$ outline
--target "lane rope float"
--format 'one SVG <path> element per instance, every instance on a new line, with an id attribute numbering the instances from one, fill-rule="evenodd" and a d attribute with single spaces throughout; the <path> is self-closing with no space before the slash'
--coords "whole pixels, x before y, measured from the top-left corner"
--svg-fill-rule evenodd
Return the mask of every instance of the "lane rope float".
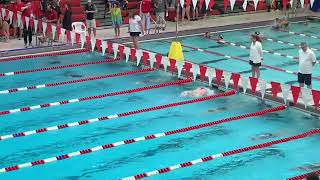
<path id="1" fill-rule="evenodd" d="M 310 173 L 306 173 L 306 174 L 299 175 L 294 177 L 288 178 L 286 179 L 289 180 L 302 180 L 306 178 L 307 178 Z M 316 170 L 318 171 L 314 171 L 313 173 L 320 175 L 320 170 Z"/>
<path id="2" fill-rule="evenodd" d="M 163 174 L 181 168 L 189 167 L 197 164 L 207 162 L 215 159 L 242 153 L 259 149 L 265 148 L 273 145 L 280 144 L 300 139 L 320 133 L 320 129 L 315 129 L 310 131 L 306 132 L 293 136 L 281 139 L 255 145 L 237 149 L 220 153 L 211 155 L 197 159 L 190 161 L 178 164 L 160 169 L 143 173 L 128 177 L 122 178 L 119 180 L 135 180 L 144 178 L 159 174 Z"/>
<path id="3" fill-rule="evenodd" d="M 235 46 L 236 47 L 241 47 L 239 48 L 250 50 L 250 47 L 246 46 L 236 43 L 230 42 L 223 40 L 217 40 L 210 38 L 208 38 L 217 42 L 223 43 L 227 45 Z M 296 59 L 297 61 L 298 57 L 291 56 L 286 54 L 283 54 L 269 50 L 263 50 L 263 52 L 279 56 L 284 57 L 291 59 L 292 59 L 296 60 L 294 61 L 297 62 Z"/>
<path id="4" fill-rule="evenodd" d="M 308 34 L 295 32 L 289 31 L 289 34 L 298 35 L 304 37 L 310 37 L 316 39 L 320 39 L 320 37 L 319 36 L 311 35 Z"/>
<path id="5" fill-rule="evenodd" d="M 139 137 L 125 140 L 98 146 L 65 154 L 57 156 L 25 163 L 4 168 L 0 168 L 0 173 L 8 172 L 17 170 L 28 167 L 40 165 L 45 164 L 47 164 L 51 162 L 63 160 L 72 157 L 90 153 L 119 146 L 124 145 L 126 145 L 134 143 L 141 141 L 150 140 L 166 136 L 182 133 L 199 129 L 215 125 L 245 118 L 250 117 L 256 116 L 260 116 L 265 114 L 282 110 L 286 107 L 283 106 L 279 106 L 277 107 L 268 109 L 242 115 L 216 121 L 211 122 L 188 127 L 169 131 L 166 132 L 149 135 Z"/>
<path id="6" fill-rule="evenodd" d="M 300 48 L 300 45 L 296 44 L 286 41 L 279 40 L 274 38 L 267 38 L 266 40 L 273 42 L 280 43 L 278 44 L 283 44 L 298 48 Z M 316 51 L 320 51 L 320 48 L 314 48 L 310 47 L 310 49 Z"/>
<path id="7" fill-rule="evenodd" d="M 134 93 L 143 91 L 148 90 L 160 88 L 170 86 L 183 84 L 192 82 L 192 79 L 187 79 L 183 80 L 180 80 L 168 82 L 163 83 L 149 86 L 142 87 L 126 90 L 108 93 L 92 96 L 78 98 L 67 100 L 60 101 L 58 102 L 48 103 L 26 107 L 22 107 L 20 108 L 2 111 L 0 111 L 0 116 L 3 115 L 11 114 L 21 112 L 31 111 L 36 109 L 45 108 L 56 106 L 60 106 L 73 103 L 90 100 L 103 98 L 108 97 Z"/>
<path id="8" fill-rule="evenodd" d="M 89 52 L 89 50 L 87 49 L 77 49 L 75 50 L 71 50 L 63 51 L 53 52 L 45 53 L 30 55 L 25 55 L 13 57 L 2 58 L 0 59 L 0 63 L 2 62 L 6 62 L 19 60 L 23 60 L 27 59 L 43 57 L 54 56 L 59 56 L 63 55 L 76 54 L 84 52 Z"/>
<path id="9" fill-rule="evenodd" d="M 43 88 L 59 86 L 71 84 L 80 83 L 84 82 L 91 81 L 99 80 L 109 78 L 123 76 L 132 75 L 140 73 L 155 71 L 154 70 L 153 68 L 145 68 L 143 69 L 135 70 L 131 71 L 123 72 L 112 74 L 108 74 L 100 76 L 96 76 L 79 79 L 67 81 L 51 83 L 39 85 L 29 86 L 17 88 L 14 88 L 0 91 L 0 94 L 5 94 L 18 92 L 22 91 L 38 89 Z"/>
<path id="10" fill-rule="evenodd" d="M 202 52 L 215 55 L 229 59 L 242 61 L 243 62 L 249 63 L 249 60 L 244 59 L 239 57 L 226 55 L 224 54 L 213 51 L 206 50 L 204 49 L 198 48 L 183 44 L 182 46 L 185 47 Z M 260 66 L 277 71 L 284 72 L 289 74 L 298 75 L 298 72 L 294 72 L 292 71 L 286 70 L 276 67 L 263 64 Z M 320 80 L 320 77 L 312 77 L 312 79 L 319 80 Z M 170 41 L 165 41 L 168 42 Z"/>
<path id="11" fill-rule="evenodd" d="M 74 64 L 70 64 L 66 65 L 57 66 L 42 68 L 34 69 L 24 70 L 13 72 L 0 73 L 0 76 L 10 76 L 22 74 L 38 72 L 45 71 L 55 70 L 69 68 L 85 66 L 90 65 L 96 65 L 106 63 L 108 63 L 120 61 L 120 59 L 118 58 L 114 59 L 108 59 L 91 62 L 86 62 Z"/>
<path id="12" fill-rule="evenodd" d="M 28 131 L 5 135 L 0 136 L 0 140 L 4 140 L 14 138 L 22 137 L 40 133 L 64 129 L 76 126 L 80 126 L 105 120 L 109 120 L 121 117 L 129 116 L 141 113 L 149 112 L 168 108 L 184 105 L 196 103 L 210 100 L 222 97 L 232 96 L 237 92 L 233 90 L 227 92 L 221 93 L 214 95 L 190 100 L 173 103 L 157 106 L 126 112 L 112 115 L 94 118 L 93 119 L 83 120 L 77 122 L 73 122 L 65 124 L 62 124 L 44 128 L 40 128 L 35 130 L 30 130 Z"/>

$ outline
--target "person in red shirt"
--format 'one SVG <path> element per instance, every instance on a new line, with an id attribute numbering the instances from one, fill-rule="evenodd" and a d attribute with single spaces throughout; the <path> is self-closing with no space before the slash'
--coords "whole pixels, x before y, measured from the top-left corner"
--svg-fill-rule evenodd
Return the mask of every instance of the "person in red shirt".
<path id="1" fill-rule="evenodd" d="M 14 1 L 12 0 L 8 6 L 8 10 L 9 10 L 13 12 L 13 19 L 12 24 L 14 32 L 13 31 L 13 36 L 16 37 L 17 37 L 17 33 L 19 29 L 19 37 L 18 35 L 19 41 L 22 36 L 23 28 L 22 22 L 18 27 L 17 13 L 21 13 L 21 8 L 25 6 L 25 4 L 20 1 L 22 0 L 16 0 Z"/>
<path id="2" fill-rule="evenodd" d="M 56 25 L 58 20 L 58 15 L 57 13 L 53 8 L 51 4 L 48 4 L 47 7 L 47 11 L 45 13 L 45 21 L 49 24 L 51 24 Z M 52 39 L 52 34 L 47 34 L 46 38 L 45 35 L 41 40 L 40 38 L 40 42 L 44 43 L 47 39 L 48 41 L 48 45 L 52 45 L 53 37 Z M 44 34 L 46 34 L 45 32 Z"/>
<path id="3" fill-rule="evenodd" d="M 150 21 L 151 15 L 150 15 L 152 12 L 151 0 L 142 0 L 140 6 L 140 12 L 142 20 L 143 30 L 144 32 L 143 33 L 149 34 L 150 30 Z"/>
<path id="4" fill-rule="evenodd" d="M 45 14 L 46 21 L 47 23 L 56 24 L 58 19 L 58 15 L 56 11 L 51 7 L 53 6 L 49 4 L 47 7 L 47 10 Z"/>
<path id="5" fill-rule="evenodd" d="M 28 28 L 25 21 L 23 23 L 22 21 L 23 30 L 23 34 L 25 46 L 27 49 L 28 45 L 28 40 L 29 42 L 29 46 L 33 47 L 32 46 L 32 39 L 33 25 L 33 21 L 31 19 L 33 18 L 33 14 L 31 4 L 31 2 L 28 2 L 25 6 L 21 8 L 22 16 L 28 17 L 30 18 Z"/>

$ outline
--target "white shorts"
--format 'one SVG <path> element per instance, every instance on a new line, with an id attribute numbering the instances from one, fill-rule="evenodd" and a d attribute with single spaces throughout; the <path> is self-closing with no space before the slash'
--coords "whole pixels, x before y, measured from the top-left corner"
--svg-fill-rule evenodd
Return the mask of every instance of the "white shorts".
<path id="1" fill-rule="evenodd" d="M 87 26 L 87 28 L 96 28 L 96 23 L 95 19 L 91 20 L 86 20 Z"/>

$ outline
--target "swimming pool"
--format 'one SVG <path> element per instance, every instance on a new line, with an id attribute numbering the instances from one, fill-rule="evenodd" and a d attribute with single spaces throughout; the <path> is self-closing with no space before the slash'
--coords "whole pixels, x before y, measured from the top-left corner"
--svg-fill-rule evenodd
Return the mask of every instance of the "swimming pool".
<path id="1" fill-rule="evenodd" d="M 220 43 L 216 43 L 218 41 L 206 39 L 202 36 L 188 36 L 180 39 L 184 49 L 184 54 L 186 59 L 192 62 L 232 72 L 237 72 L 244 76 L 248 77 L 251 76 L 251 68 L 248 64 L 249 51 L 245 48 L 250 46 L 250 39 L 249 35 L 257 31 L 267 38 L 262 43 L 264 51 L 265 50 L 269 52 L 264 52 L 263 66 L 261 68 L 261 79 L 268 81 L 273 81 L 293 85 L 298 85 L 297 80 L 297 75 L 293 73 L 298 72 L 298 64 L 296 61 L 296 57 L 298 56 L 299 44 L 303 41 L 307 42 L 311 48 L 313 48 L 318 60 L 320 59 L 320 47 L 318 31 L 320 24 L 314 21 L 309 21 L 307 25 L 303 23 L 292 23 L 290 26 L 290 33 L 286 32 L 276 32 L 271 30 L 269 26 L 226 32 L 222 32 L 225 40 L 228 44 Z M 161 39 L 163 40 L 158 40 L 141 43 L 141 47 L 145 49 L 166 55 L 172 40 L 170 39 Z M 313 89 L 320 90 L 320 67 L 318 63 L 314 68 L 313 75 Z"/>
<path id="2" fill-rule="evenodd" d="M 241 94 L 227 93 L 214 89 L 216 95 L 207 98 L 181 97 L 180 92 L 191 90 L 204 85 L 202 83 L 178 79 L 169 73 L 125 63 L 121 61 L 108 61 L 104 63 L 79 66 L 67 66 L 73 64 L 102 61 L 106 58 L 96 53 L 79 53 L 69 55 L 24 59 L 17 61 L 1 62 L 0 72 L 12 72 L 42 68 L 42 71 L 4 76 L 0 85 L 2 100 L 0 106 L 0 111 L 9 113 L 0 115 L 1 120 L 0 133 L 2 150 L 0 154 L 1 179 L 30 179 L 34 178 L 57 179 L 117 179 L 195 159 L 212 154 L 244 147 L 298 134 L 319 127 L 319 118 L 290 108 L 249 118 L 241 118 L 237 120 L 165 136 L 164 132 L 210 122 L 276 107 L 280 105 Z M 302 139 L 236 155 L 164 174 L 150 177 L 150 179 L 233 179 L 239 177 L 243 179 L 282 179 L 310 171 L 299 167 L 320 161 L 318 154 L 320 145 L 318 140 L 319 136 L 315 135 Z M 131 138 L 148 137 L 134 143 Z M 105 151 L 98 147 L 107 143 Z M 59 66 L 68 68 L 53 68 Z M 16 170 L 17 163 L 20 169 Z"/>

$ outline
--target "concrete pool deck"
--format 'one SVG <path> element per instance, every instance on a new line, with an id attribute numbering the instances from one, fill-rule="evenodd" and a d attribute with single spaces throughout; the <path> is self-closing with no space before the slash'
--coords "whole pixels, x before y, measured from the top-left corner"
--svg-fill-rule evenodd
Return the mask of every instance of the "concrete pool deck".
<path id="1" fill-rule="evenodd" d="M 251 23 L 251 27 L 253 22 L 255 24 L 257 23 L 262 24 L 261 23 L 265 24 L 269 21 L 270 22 L 277 17 L 282 17 L 285 13 L 281 11 L 274 11 L 272 12 L 263 12 L 253 13 L 255 12 L 247 13 L 239 13 L 225 16 L 221 15 L 217 16 L 211 16 L 206 19 L 201 19 L 198 21 L 185 22 L 185 24 L 179 26 L 179 31 L 183 31 L 195 34 L 194 31 L 205 28 L 212 28 L 225 26 L 229 25 L 231 27 L 236 24 L 242 24 Z M 121 27 L 121 36 L 118 40 L 114 36 L 114 32 L 113 28 L 97 29 L 97 39 L 109 39 L 118 42 L 127 42 L 129 37 L 127 24 Z M 152 30 L 150 35 L 141 38 L 141 40 L 150 39 L 154 39 L 164 37 L 175 36 L 176 23 L 167 21 L 167 25 L 166 30 L 162 32 L 158 35 L 153 35 L 154 31 Z M 25 49 L 23 39 L 20 40 L 16 39 L 11 39 L 6 43 L 1 42 L 0 51 L 5 51 L 17 49 L 17 50 L 21 49 Z M 297 14 L 297 18 L 303 19 L 303 17 L 310 16 L 316 16 L 320 17 L 319 13 L 315 13 L 308 11 L 301 13 Z M 1 56 L 6 56 L 5 53 Z M 56 45 L 60 43 L 54 43 Z"/>

